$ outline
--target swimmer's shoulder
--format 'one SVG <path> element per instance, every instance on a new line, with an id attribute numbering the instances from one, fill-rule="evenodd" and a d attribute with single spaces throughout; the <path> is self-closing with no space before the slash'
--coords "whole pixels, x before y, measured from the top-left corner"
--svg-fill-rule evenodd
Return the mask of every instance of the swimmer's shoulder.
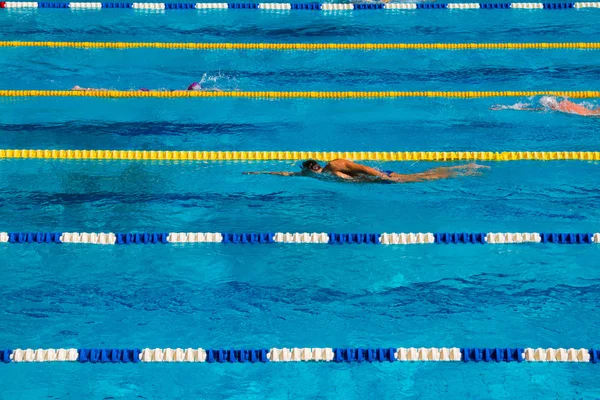
<path id="1" fill-rule="evenodd" d="M 339 158 L 337 159 L 332 160 L 326 165 L 334 169 L 343 169 L 356 163 L 346 159 Z"/>

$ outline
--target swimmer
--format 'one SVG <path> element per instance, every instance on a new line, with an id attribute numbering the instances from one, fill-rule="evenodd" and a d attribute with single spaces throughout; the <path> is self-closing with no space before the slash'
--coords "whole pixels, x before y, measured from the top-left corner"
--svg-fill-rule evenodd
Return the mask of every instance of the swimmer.
<path id="1" fill-rule="evenodd" d="M 200 83 L 194 82 L 188 86 L 187 91 L 211 91 L 222 92 L 223 90 L 216 88 L 203 88 Z M 80 87 L 79 85 L 75 85 L 70 91 L 107 91 L 110 89 L 102 88 L 88 88 Z M 144 88 L 138 89 L 131 89 L 131 91 L 150 92 L 176 92 L 185 91 L 180 89 L 178 90 L 159 90 Z"/>
<path id="2" fill-rule="evenodd" d="M 423 172 L 410 174 L 402 174 L 391 171 L 383 171 L 344 159 L 337 159 L 327 163 L 324 167 L 314 160 L 307 160 L 301 164 L 301 172 L 245 172 L 242 174 L 251 175 L 264 174 L 286 176 L 307 176 L 317 178 L 321 176 L 327 176 L 347 181 L 364 182 L 374 182 L 403 183 L 429 181 L 456 177 L 461 176 L 474 176 L 480 174 L 480 169 L 488 169 L 489 167 L 472 163 L 465 165 L 450 167 L 440 167 L 431 169 Z"/>
<path id="3" fill-rule="evenodd" d="M 80 85 L 75 85 L 72 89 L 71 87 L 71 91 L 107 91 L 110 89 L 102 88 L 85 88 L 78 86 Z M 132 88 L 132 91 L 139 91 L 146 92 L 153 91 L 146 88 L 139 88 L 141 89 L 133 90 Z"/>
<path id="4" fill-rule="evenodd" d="M 509 109 L 521 111 L 543 111 L 547 109 L 560 112 L 584 116 L 600 116 L 600 108 L 594 108 L 596 109 L 589 108 L 581 104 L 575 103 L 566 99 L 559 101 L 555 97 L 547 96 L 543 96 L 539 101 L 543 107 L 529 107 L 519 104 L 515 106 L 506 106 L 496 105 L 489 108 L 492 110 L 500 110 Z"/>
<path id="5" fill-rule="evenodd" d="M 197 82 L 193 82 L 193 83 L 189 85 L 187 90 L 190 91 L 213 91 L 222 92 L 222 90 L 218 88 L 202 88 L 201 84 Z"/>
<path id="6" fill-rule="evenodd" d="M 106 91 L 109 89 L 101 88 L 85 88 L 78 86 L 80 85 L 76 85 L 72 88 L 70 89 L 73 91 Z"/>

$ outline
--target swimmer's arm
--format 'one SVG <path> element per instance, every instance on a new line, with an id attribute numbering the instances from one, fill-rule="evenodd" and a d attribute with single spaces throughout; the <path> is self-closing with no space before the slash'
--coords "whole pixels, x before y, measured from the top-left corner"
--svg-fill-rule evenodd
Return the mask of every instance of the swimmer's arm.
<path id="1" fill-rule="evenodd" d="M 520 108 L 514 107 L 509 107 L 497 105 L 495 105 L 490 107 L 490 110 L 497 111 L 503 110 L 518 111 L 544 111 L 545 109 L 546 108 L 540 107 L 518 107 Z"/>
<path id="2" fill-rule="evenodd" d="M 279 172 L 267 171 L 251 171 L 249 172 L 244 172 L 241 174 L 246 175 L 268 175 L 289 176 L 301 176 L 304 175 L 300 172 L 295 172 L 283 171 Z"/>

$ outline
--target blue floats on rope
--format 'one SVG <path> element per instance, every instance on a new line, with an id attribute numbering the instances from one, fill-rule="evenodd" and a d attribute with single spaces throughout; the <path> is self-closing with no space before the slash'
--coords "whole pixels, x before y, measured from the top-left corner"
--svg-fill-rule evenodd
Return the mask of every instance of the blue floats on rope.
<path id="1" fill-rule="evenodd" d="M 357 10 L 369 10 L 380 9 L 384 9 L 384 4 L 380 3 L 376 4 L 354 4 L 354 9 Z"/>
<path id="2" fill-rule="evenodd" d="M 511 3 L 480 3 L 480 8 L 485 9 L 510 9 L 511 7 Z"/>
<path id="3" fill-rule="evenodd" d="M 382 362 L 387 361 L 392 362 L 397 361 L 395 355 L 396 349 L 392 348 L 334 348 L 333 350 L 334 356 L 333 361 L 338 363 L 347 362 L 347 363 L 354 362 Z"/>
<path id="4" fill-rule="evenodd" d="M 575 3 L 567 2 L 562 2 L 558 3 L 543 3 L 544 10 L 545 9 L 569 9 L 574 8 Z"/>
<path id="5" fill-rule="evenodd" d="M 196 3 L 150 3 L 153 4 L 163 5 L 166 10 L 191 10 L 196 9 Z M 292 10 L 321 10 L 323 5 L 328 3 L 282 3 L 289 4 Z M 574 9 L 576 3 L 572 2 L 558 2 L 554 3 L 541 3 L 543 9 L 559 10 L 564 9 Z M 508 9 L 512 8 L 513 3 L 458 3 L 466 5 L 476 4 L 482 9 Z M 353 5 L 352 10 L 380 10 L 386 8 L 384 4 L 378 3 L 358 3 Z M 228 9 L 259 9 L 261 4 L 270 4 L 268 3 L 226 3 Z M 73 3 L 65 2 L 34 2 L 40 8 L 70 8 Z M 448 3 L 408 3 L 416 6 L 417 9 L 448 9 Z M 133 8 L 134 3 L 124 3 L 102 2 L 100 8 L 108 8 L 129 9 Z M 527 6 L 524 8 L 538 8 L 537 3 L 522 3 Z M 5 8 L 3 6 L 4 2 L 0 2 L 0 8 Z M 346 3 L 332 3 L 335 4 L 348 4 Z M 90 2 L 85 2 L 82 4 L 87 4 Z M 75 9 L 78 6 L 74 5 Z M 145 8 L 141 6 L 138 8 Z M 216 8 L 222 8 L 217 6 Z"/>
<path id="6" fill-rule="evenodd" d="M 120 8 L 118 9 L 125 8 L 132 8 L 133 4 L 134 3 L 102 3 L 102 8 Z"/>
<path id="7" fill-rule="evenodd" d="M 69 8 L 69 3 L 67 2 L 38 2 L 38 8 Z"/>
<path id="8" fill-rule="evenodd" d="M 83 363 L 130 363 L 128 362 L 136 363 L 140 362 L 141 349 L 96 349 L 98 348 L 87 349 L 81 348 L 83 349 L 78 349 L 78 362 Z"/>
<path id="9" fill-rule="evenodd" d="M 463 362 L 523 362 L 523 348 L 460 348 Z"/>
<path id="10" fill-rule="evenodd" d="M 291 3 L 291 9 L 298 10 L 320 10 L 321 8 L 321 4 L 317 3 Z"/>
<path id="11" fill-rule="evenodd" d="M 486 233 L 434 233 L 434 243 L 447 244 L 460 244 L 468 243 L 479 244 L 486 244 Z"/>
<path id="12" fill-rule="evenodd" d="M 195 4 L 193 3 L 165 3 L 165 9 L 195 9 Z"/>
<path id="13" fill-rule="evenodd" d="M 228 3 L 228 7 L 232 9 L 257 9 L 259 4 L 260 3 Z"/>
<path id="14" fill-rule="evenodd" d="M 238 362 L 243 363 L 248 362 L 253 363 L 260 362 L 264 363 L 269 362 L 268 355 L 269 350 L 265 348 L 261 349 L 250 349 L 246 350 L 244 349 L 236 350 L 232 349 L 228 350 L 220 349 L 206 349 L 206 362 L 211 363 L 217 362 L 218 363 L 236 363 Z"/>
<path id="15" fill-rule="evenodd" d="M 380 239 L 380 234 L 370 233 L 347 233 L 349 234 L 328 233 L 329 239 L 329 244 L 380 244 L 379 237 Z"/>
<path id="16" fill-rule="evenodd" d="M 240 244 L 257 244 L 274 243 L 274 233 L 242 233 L 238 234 L 234 233 L 222 233 L 223 243 Z"/>
<path id="17" fill-rule="evenodd" d="M 120 244 L 149 244 L 188 243 L 187 239 L 182 239 L 181 235 L 186 236 L 199 234 L 210 235 L 197 241 L 202 242 L 219 242 L 233 244 L 254 244 L 275 243 L 276 239 L 283 243 L 316 243 L 343 244 L 373 244 L 378 245 L 382 243 L 391 244 L 392 239 L 384 241 L 381 233 L 294 233 L 294 239 L 288 239 L 291 234 L 279 232 L 257 233 L 186 233 L 130 233 L 126 232 L 108 233 L 97 233 L 73 232 L 69 233 L 55 232 L 0 232 L 0 242 L 7 242 L 12 244 L 29 243 L 68 243 Z M 473 233 L 463 232 L 456 233 L 438 232 L 433 234 L 427 233 L 426 239 L 419 239 L 418 243 L 453 244 L 487 244 L 505 243 L 501 238 L 495 238 L 495 235 L 513 235 L 512 233 L 489 234 L 477 232 Z M 512 240 L 507 236 L 506 243 L 511 243 L 533 242 L 557 244 L 600 244 L 600 233 L 531 233 L 525 238 Z M 308 234 L 311 240 L 298 240 L 296 234 L 304 237 Z M 407 234 L 389 234 L 393 235 L 409 235 Z M 320 235 L 316 239 L 313 235 Z M 195 242 L 190 238 L 188 242 Z"/>
<path id="18" fill-rule="evenodd" d="M 595 364 L 600 362 L 600 349 L 589 349 L 590 361 L 590 362 Z"/>
<path id="19" fill-rule="evenodd" d="M 443 3 L 417 3 L 417 9 L 445 9 L 447 8 L 447 4 Z"/>
<path id="20" fill-rule="evenodd" d="M 578 233 L 580 234 L 572 233 L 540 233 L 540 238 L 542 243 L 570 244 L 589 244 L 593 243 L 593 234 L 589 233 Z"/>
<path id="21" fill-rule="evenodd" d="M 165 244 L 169 243 L 168 239 L 169 233 L 115 233 L 116 240 L 115 244 L 156 244 L 160 243 Z"/>
<path id="22" fill-rule="evenodd" d="M 5 363 L 9 363 L 11 362 L 11 358 L 10 357 L 12 353 L 12 350 L 8 349 L 3 349 L 1 350 L 0 351 L 0 362 Z"/>
<path id="23" fill-rule="evenodd" d="M 11 243 L 61 243 L 60 238 L 62 234 L 58 233 L 30 232 L 9 232 L 8 235 L 8 242 Z"/>

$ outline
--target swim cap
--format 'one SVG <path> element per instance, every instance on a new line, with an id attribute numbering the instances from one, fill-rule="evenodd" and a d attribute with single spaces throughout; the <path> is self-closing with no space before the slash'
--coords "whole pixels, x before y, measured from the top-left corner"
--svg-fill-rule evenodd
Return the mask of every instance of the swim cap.
<path id="1" fill-rule="evenodd" d="M 553 109 L 557 108 L 559 103 L 558 102 L 555 97 L 549 96 L 544 96 L 539 100 L 541 105 L 548 108 Z"/>
<path id="2" fill-rule="evenodd" d="M 314 160 L 310 159 L 302 163 L 300 168 L 305 171 L 310 171 L 312 172 L 317 171 L 322 168 L 318 162 Z"/>
<path id="3" fill-rule="evenodd" d="M 192 90 L 200 90 L 201 88 L 200 84 L 198 82 L 194 82 L 188 86 L 187 90 L 191 91 Z"/>

